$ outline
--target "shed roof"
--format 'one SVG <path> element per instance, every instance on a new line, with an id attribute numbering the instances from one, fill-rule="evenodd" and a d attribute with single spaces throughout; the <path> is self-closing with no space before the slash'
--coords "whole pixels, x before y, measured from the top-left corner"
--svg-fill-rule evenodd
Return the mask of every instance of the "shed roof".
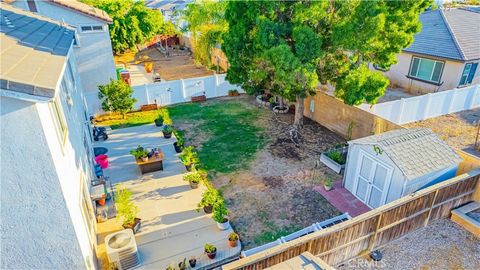
<path id="1" fill-rule="evenodd" d="M 377 145 L 397 166 L 409 180 L 443 169 L 463 161 L 458 154 L 435 134 L 430 129 L 424 128 L 415 128 L 413 129 L 399 129 L 350 141 L 349 144 L 364 144 Z"/>
<path id="2" fill-rule="evenodd" d="M 414 42 L 407 48 L 403 51 L 462 61 L 467 61 L 476 59 L 480 59 L 480 40 L 478 37 L 480 34 L 480 13 L 474 9 L 464 8 L 451 8 L 447 9 L 440 9 L 427 11 L 423 13 L 419 17 L 422 23 L 422 30 L 414 36 Z"/>
<path id="3" fill-rule="evenodd" d="M 74 38 L 74 29 L 58 22 L 36 14 L 18 9 L 8 5 L 2 5 L 0 10 L 2 15 L 0 21 L 0 41 L 1 45 L 0 56 L 1 69 L 0 70 L 1 88 L 13 91 L 43 97 L 53 98 L 59 78 L 63 71 L 66 59 Z"/>

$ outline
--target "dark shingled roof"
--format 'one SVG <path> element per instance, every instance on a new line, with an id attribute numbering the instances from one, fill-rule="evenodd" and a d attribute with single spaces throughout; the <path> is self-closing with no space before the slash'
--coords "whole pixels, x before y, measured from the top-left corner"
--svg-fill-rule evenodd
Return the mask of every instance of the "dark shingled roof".
<path id="1" fill-rule="evenodd" d="M 422 30 L 415 35 L 413 44 L 403 51 L 456 60 L 465 61 L 480 59 L 480 13 L 476 12 L 475 9 L 453 8 L 451 9 L 440 9 L 432 11 L 427 11 L 420 15 L 420 19 L 422 23 Z"/>

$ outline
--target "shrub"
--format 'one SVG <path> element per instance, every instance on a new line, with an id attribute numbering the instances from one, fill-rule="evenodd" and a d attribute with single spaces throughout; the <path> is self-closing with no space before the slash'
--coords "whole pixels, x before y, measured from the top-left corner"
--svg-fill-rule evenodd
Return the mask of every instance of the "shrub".
<path id="1" fill-rule="evenodd" d="M 184 181 L 188 181 L 190 183 L 199 183 L 204 180 L 204 177 L 200 172 L 196 171 L 184 175 L 183 178 Z"/>
<path id="2" fill-rule="evenodd" d="M 200 202 L 196 205 L 200 208 L 196 210 L 199 211 L 200 209 L 201 208 L 209 206 L 212 206 L 216 204 L 218 200 L 222 200 L 219 193 L 216 189 L 210 187 L 202 194 L 202 198 Z"/>
<path id="3" fill-rule="evenodd" d="M 173 128 L 169 125 L 165 125 L 163 128 L 163 133 L 171 133 L 173 132 Z"/>
<path id="4" fill-rule="evenodd" d="M 177 146 L 183 146 L 184 144 L 184 135 L 183 137 L 184 132 L 179 130 L 174 130 L 173 133 L 175 136 L 177 140 Z"/>
<path id="5" fill-rule="evenodd" d="M 205 243 L 204 250 L 207 253 L 214 253 L 217 249 L 214 245 L 210 244 L 207 243 L 206 245 Z"/>
<path id="6" fill-rule="evenodd" d="M 163 115 L 159 114 L 155 120 L 155 121 L 163 123 L 164 122 L 164 118 Z"/>
<path id="7" fill-rule="evenodd" d="M 129 225 L 133 224 L 138 213 L 138 207 L 131 202 L 132 192 L 127 189 L 123 186 L 119 185 L 116 191 L 116 201 L 117 215 L 117 219 L 123 219 L 123 225 Z"/>
<path id="8" fill-rule="evenodd" d="M 139 145 L 136 149 L 130 151 L 130 154 L 134 156 L 136 160 L 137 159 L 141 159 L 140 158 L 148 156 L 148 151 L 144 149 L 144 148 Z"/>
<path id="9" fill-rule="evenodd" d="M 234 232 L 233 232 L 229 234 L 228 239 L 230 241 L 237 241 L 239 238 L 238 234 Z"/>
<path id="10" fill-rule="evenodd" d="M 329 151 L 326 155 L 331 159 L 339 164 L 343 165 L 344 163 L 345 165 L 346 161 L 343 155 L 340 151 L 336 150 Z"/>
<path id="11" fill-rule="evenodd" d="M 324 182 L 324 186 L 327 187 L 332 187 L 333 185 L 333 181 L 330 177 L 326 177 L 323 182 Z"/>
<path id="12" fill-rule="evenodd" d="M 180 156 L 180 158 L 183 164 L 186 165 L 190 165 L 198 163 L 198 158 L 197 154 L 194 150 L 193 146 L 188 146 L 187 148 L 186 146 Z"/>
<path id="13" fill-rule="evenodd" d="M 213 212 L 212 219 L 215 221 L 219 223 L 223 223 L 227 221 L 226 216 L 228 215 L 228 211 L 226 207 L 223 199 L 219 199 L 221 200 L 217 200 L 213 207 Z"/>

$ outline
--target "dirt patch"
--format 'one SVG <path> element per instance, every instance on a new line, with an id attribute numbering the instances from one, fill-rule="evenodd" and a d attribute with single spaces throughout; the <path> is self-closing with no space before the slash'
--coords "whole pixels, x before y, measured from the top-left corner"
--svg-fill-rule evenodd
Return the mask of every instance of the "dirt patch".
<path id="1" fill-rule="evenodd" d="M 195 65 L 192 54 L 185 54 L 185 52 L 177 52 L 176 50 L 172 50 L 169 57 L 167 57 L 162 54 L 155 48 L 151 48 L 135 53 L 130 53 L 119 56 L 115 56 L 115 60 L 117 64 L 121 63 L 132 64 L 141 64 L 145 62 L 153 62 L 154 66 L 154 73 L 159 73 L 161 80 L 173 80 L 206 76 L 213 75 L 214 71 L 208 69 L 201 65 Z"/>
<path id="2" fill-rule="evenodd" d="M 305 119 L 305 124 L 301 131 L 301 137 L 298 143 L 292 140 L 289 132 L 294 115 L 276 115 L 271 111 L 260 117 L 255 125 L 265 128 L 265 136 L 270 139 L 268 145 L 257 153 L 249 169 L 227 174 L 216 174 L 213 178 L 212 184 L 222 192 L 229 208 L 231 222 L 236 231 L 240 234 L 243 246 L 247 249 L 276 239 L 293 231 L 341 214 L 317 192 L 312 189 L 320 184 L 318 179 L 323 179 L 327 175 L 339 181 L 341 177 L 322 165 L 315 167 L 321 153 L 337 144 L 344 143 L 344 139 L 309 119 Z M 175 121 L 175 125 L 187 130 L 186 124 L 190 124 L 188 137 L 193 145 L 200 145 L 205 139 L 200 131 L 191 126 L 194 122 L 184 123 Z M 235 99 L 249 106 L 259 106 L 252 97 L 242 96 Z M 224 102 L 224 99 L 215 99 L 207 102 Z"/>
<path id="3" fill-rule="evenodd" d="M 480 109 L 475 109 L 452 114 L 451 114 L 403 125 L 408 128 L 424 127 L 432 129 L 432 131 L 439 135 L 441 139 L 451 146 L 458 149 L 468 152 L 480 158 L 480 144 L 476 150 L 475 147 L 475 142 L 478 132 L 478 124 L 480 124 Z"/>

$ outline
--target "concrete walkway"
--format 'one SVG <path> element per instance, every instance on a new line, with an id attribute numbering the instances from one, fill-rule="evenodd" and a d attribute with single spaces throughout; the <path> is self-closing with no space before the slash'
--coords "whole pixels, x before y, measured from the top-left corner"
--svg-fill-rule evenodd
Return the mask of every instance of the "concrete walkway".
<path id="1" fill-rule="evenodd" d="M 133 194 L 133 200 L 140 210 L 138 215 L 142 220 L 141 228 L 136 235 L 136 239 L 144 269 L 164 269 L 172 262 L 176 264 L 184 259 L 189 259 L 193 256 L 197 258 L 197 269 L 210 267 L 219 262 L 238 255 L 241 247 L 233 248 L 228 248 L 227 236 L 233 230 L 220 231 L 210 216 L 195 210 L 205 188 L 191 189 L 187 182 L 183 181 L 182 176 L 186 171 L 173 147 L 176 138 L 164 139 L 160 128 L 153 125 L 146 125 L 109 131 L 109 139 L 104 142 L 99 142 L 94 145 L 108 148 L 109 166 L 104 172 L 106 176 L 110 176 L 112 183 L 125 185 Z M 164 170 L 142 175 L 133 157 L 128 153 L 139 145 L 146 148 L 160 147 L 164 154 Z M 216 260 L 209 260 L 203 253 L 203 246 L 207 243 L 215 244 L 218 251 Z"/>

